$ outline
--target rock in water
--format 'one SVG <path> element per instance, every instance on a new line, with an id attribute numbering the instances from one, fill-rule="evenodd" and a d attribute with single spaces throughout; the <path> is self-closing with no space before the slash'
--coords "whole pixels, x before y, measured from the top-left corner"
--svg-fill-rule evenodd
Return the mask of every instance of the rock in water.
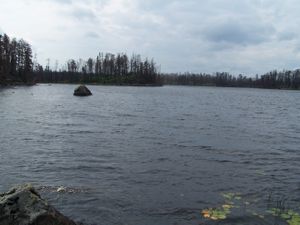
<path id="1" fill-rule="evenodd" d="M 76 225 L 76 223 L 59 213 L 55 208 L 51 206 L 44 200 L 41 197 L 31 185 L 23 185 L 25 186 L 16 187 L 12 189 L 6 193 L 0 194 L 0 224 L 3 225 Z"/>
<path id="2" fill-rule="evenodd" d="M 74 95 L 77 96 L 88 96 L 92 95 L 91 91 L 84 85 L 81 85 L 74 90 Z"/>

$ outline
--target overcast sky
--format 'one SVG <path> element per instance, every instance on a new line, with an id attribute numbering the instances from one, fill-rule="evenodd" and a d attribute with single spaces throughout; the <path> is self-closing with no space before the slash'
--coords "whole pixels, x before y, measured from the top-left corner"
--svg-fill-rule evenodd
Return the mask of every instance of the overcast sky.
<path id="1" fill-rule="evenodd" d="M 154 58 L 161 66 L 163 72 L 207 72 L 226 71 L 236 74 L 241 73 L 249 75 L 260 74 L 275 69 L 291 69 L 300 68 L 300 14 L 300 0 L 136 0 L 0 0 L 0 31 L 4 32 L 11 36 L 24 39 L 31 43 L 40 63 L 45 64 L 47 58 L 51 59 L 52 66 L 57 59 L 61 65 L 69 58 L 80 58 L 95 57 L 99 51 L 116 53 L 120 52 L 131 53 L 139 53 L 145 57 Z"/>

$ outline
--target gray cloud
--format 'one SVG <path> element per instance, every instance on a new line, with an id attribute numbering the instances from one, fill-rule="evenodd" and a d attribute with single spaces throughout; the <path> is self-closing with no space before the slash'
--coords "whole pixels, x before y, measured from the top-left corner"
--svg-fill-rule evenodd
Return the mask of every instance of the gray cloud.
<path id="1" fill-rule="evenodd" d="M 211 25 L 203 31 L 205 36 L 207 40 L 217 43 L 224 43 L 229 44 L 244 45 L 257 44 L 271 40 L 273 34 L 274 34 L 275 30 L 272 25 L 263 25 L 258 23 L 254 24 L 248 23 L 241 23 L 237 21 L 230 21 L 219 25 Z"/>
<path id="2" fill-rule="evenodd" d="M 287 31 L 280 32 L 278 35 L 278 40 L 281 41 L 289 41 L 293 40 L 298 39 L 299 35 L 298 37 L 298 34 L 293 31 L 291 31 L 287 30 Z"/>
<path id="3" fill-rule="evenodd" d="M 15 36 L 32 40 L 32 45 L 38 49 L 38 56 L 42 62 L 49 57 L 63 62 L 69 58 L 96 56 L 98 51 L 140 53 L 146 57 L 154 57 L 162 67 L 162 71 L 169 72 L 182 72 L 186 71 L 197 72 L 211 72 L 225 70 L 236 74 L 241 73 L 252 74 L 261 73 L 274 69 L 288 69 L 297 67 L 300 61 L 299 46 L 300 41 L 298 28 L 300 23 L 298 0 L 212 0 L 208 1 L 192 0 L 142 0 L 9 0 L 0 0 L 1 5 L 0 14 L 1 24 L 5 30 Z M 39 29 L 32 29 L 32 27 L 39 27 Z M 49 42 L 49 38 L 56 41 Z M 32 4 L 24 4 L 28 1 Z"/>
<path id="4" fill-rule="evenodd" d="M 91 31 L 87 32 L 85 35 L 85 37 L 90 38 L 96 38 L 96 39 L 101 37 L 95 32 Z"/>
<path id="5" fill-rule="evenodd" d="M 76 7 L 72 9 L 70 15 L 77 19 L 78 20 L 88 20 L 92 21 L 96 19 L 97 18 L 95 14 L 92 9 L 86 8 L 82 8 Z"/>

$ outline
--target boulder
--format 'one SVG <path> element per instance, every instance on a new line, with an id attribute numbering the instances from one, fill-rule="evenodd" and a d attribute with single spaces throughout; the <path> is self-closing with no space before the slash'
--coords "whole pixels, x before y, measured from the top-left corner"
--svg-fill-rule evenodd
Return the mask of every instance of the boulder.
<path id="1" fill-rule="evenodd" d="M 92 95 L 91 91 L 84 85 L 81 85 L 75 89 L 74 92 L 74 96 L 88 96 Z"/>
<path id="2" fill-rule="evenodd" d="M 34 188 L 30 185 L 23 185 L 12 189 L 6 193 L 0 194 L 0 224 L 3 225 L 76 225 L 76 223 L 59 213 L 55 208 L 51 206 L 44 200 L 41 197 Z"/>

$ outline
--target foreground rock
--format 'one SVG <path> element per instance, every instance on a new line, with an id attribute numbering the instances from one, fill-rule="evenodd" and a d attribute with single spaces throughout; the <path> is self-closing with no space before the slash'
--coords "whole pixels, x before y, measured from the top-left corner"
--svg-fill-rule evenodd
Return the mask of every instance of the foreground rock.
<path id="1" fill-rule="evenodd" d="M 81 85 L 74 90 L 74 95 L 77 96 L 88 96 L 92 95 L 91 91 L 85 86 L 83 85 Z"/>
<path id="2" fill-rule="evenodd" d="M 64 216 L 51 206 L 44 200 L 41 197 L 31 185 L 26 185 L 18 187 L 12 189 L 6 193 L 0 194 L 0 224 L 3 225 L 77 225 L 72 221 Z"/>

